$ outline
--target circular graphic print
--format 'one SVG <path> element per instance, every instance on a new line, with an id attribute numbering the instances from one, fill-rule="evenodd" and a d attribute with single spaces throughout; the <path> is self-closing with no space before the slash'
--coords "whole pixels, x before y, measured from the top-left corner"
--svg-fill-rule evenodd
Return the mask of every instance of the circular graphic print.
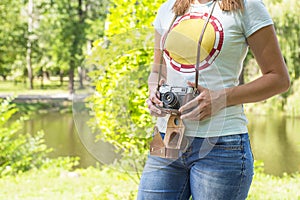
<path id="1" fill-rule="evenodd" d="M 164 52 L 168 59 L 171 65 L 175 70 L 185 73 L 191 73 L 195 72 L 195 66 L 197 57 L 197 53 L 198 41 L 204 24 L 207 18 L 208 14 L 198 13 L 189 13 L 176 20 L 167 36 L 165 43 L 165 47 Z M 224 35 L 223 29 L 221 24 L 217 18 L 211 16 L 208 24 L 204 33 L 202 42 L 201 47 L 200 66 L 200 70 L 204 69 L 211 65 L 218 55 L 223 45 Z"/>

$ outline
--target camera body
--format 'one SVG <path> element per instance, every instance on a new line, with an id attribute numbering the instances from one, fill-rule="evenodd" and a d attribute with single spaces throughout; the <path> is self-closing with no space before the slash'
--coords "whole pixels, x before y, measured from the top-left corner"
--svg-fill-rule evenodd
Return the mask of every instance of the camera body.
<path id="1" fill-rule="evenodd" d="M 199 95 L 197 91 L 195 92 L 193 87 L 182 87 L 172 86 L 165 84 L 161 86 L 160 85 L 159 91 L 160 95 L 160 99 L 163 103 L 163 107 L 160 109 L 162 109 L 168 113 L 175 114 L 175 115 L 179 114 L 178 110 L 179 108 Z"/>
<path id="2" fill-rule="evenodd" d="M 199 92 L 192 87 L 180 87 L 172 86 L 165 84 L 159 87 L 160 99 L 163 103 L 163 107 L 159 108 L 170 115 L 167 124 L 167 128 L 165 133 L 164 140 L 161 136 L 157 126 L 154 129 L 154 137 L 150 144 L 150 155 L 171 159 L 175 159 L 179 158 L 181 152 L 185 152 L 189 145 L 189 140 L 184 136 L 185 126 L 182 119 L 180 117 L 181 113 L 178 110 L 179 108 L 199 95 Z M 193 108 L 189 110 L 185 111 L 185 113 L 190 112 Z"/>

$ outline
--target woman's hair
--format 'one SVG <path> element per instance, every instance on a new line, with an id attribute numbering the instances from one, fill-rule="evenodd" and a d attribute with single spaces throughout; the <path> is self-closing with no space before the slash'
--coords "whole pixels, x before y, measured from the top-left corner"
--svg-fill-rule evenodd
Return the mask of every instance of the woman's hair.
<path id="1" fill-rule="evenodd" d="M 243 0 L 217 0 L 222 10 L 227 11 L 242 10 L 243 10 Z M 177 15 L 184 15 L 185 13 L 189 8 L 192 3 L 198 0 L 176 0 L 176 1 L 173 7 L 173 12 Z M 214 1 L 216 0 L 212 0 Z"/>

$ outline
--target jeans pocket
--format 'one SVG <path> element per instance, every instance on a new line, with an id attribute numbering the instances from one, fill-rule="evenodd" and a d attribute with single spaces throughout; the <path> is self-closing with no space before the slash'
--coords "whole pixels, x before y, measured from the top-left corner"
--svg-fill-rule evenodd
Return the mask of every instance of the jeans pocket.
<path id="1" fill-rule="evenodd" d="M 212 148 L 227 150 L 241 150 L 243 149 L 242 140 L 242 134 L 238 134 L 234 135 L 230 135 L 226 136 L 214 137 L 207 138 L 207 142 L 211 145 L 214 147 Z"/>

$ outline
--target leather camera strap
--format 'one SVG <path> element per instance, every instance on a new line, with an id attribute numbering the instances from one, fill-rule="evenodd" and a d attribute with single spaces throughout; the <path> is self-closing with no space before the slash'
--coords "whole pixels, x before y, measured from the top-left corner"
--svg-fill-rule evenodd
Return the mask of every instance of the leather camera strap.
<path id="1" fill-rule="evenodd" d="M 199 90 L 197 90 L 198 86 L 199 73 L 200 63 L 201 47 L 202 42 L 204 35 L 206 29 L 209 21 L 211 17 L 217 1 L 215 0 L 214 1 L 214 2 L 212 6 L 212 8 L 208 16 L 207 17 L 202 29 L 202 31 L 199 38 L 198 42 L 197 53 L 196 63 L 195 72 L 195 84 L 194 91 L 195 93 Z"/>

